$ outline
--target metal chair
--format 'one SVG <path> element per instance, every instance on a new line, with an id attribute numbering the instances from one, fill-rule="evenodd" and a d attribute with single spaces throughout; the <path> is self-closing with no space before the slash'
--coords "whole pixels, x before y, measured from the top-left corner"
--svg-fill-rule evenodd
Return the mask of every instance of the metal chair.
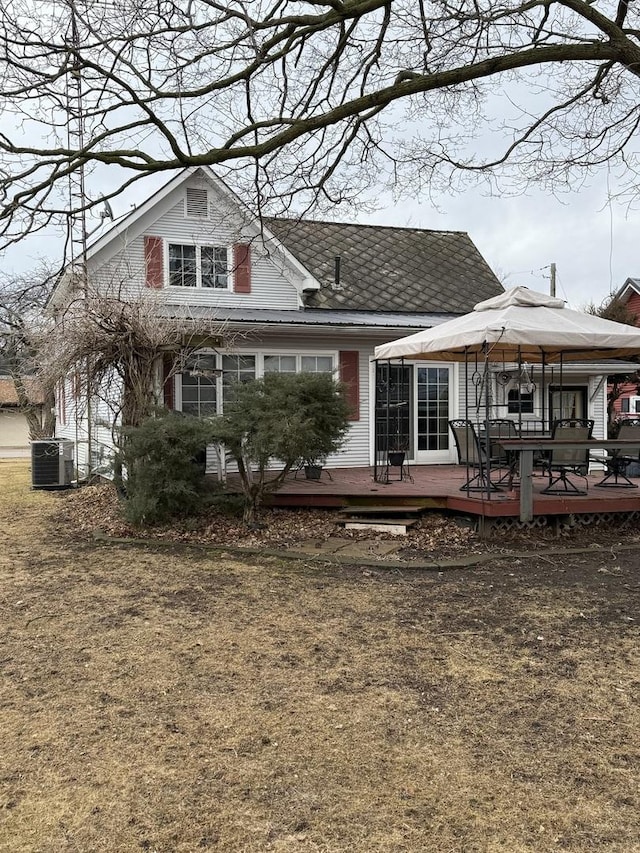
<path id="1" fill-rule="evenodd" d="M 499 459 L 490 455 L 481 443 L 472 421 L 465 419 L 456 419 L 448 422 L 454 438 L 458 455 L 459 464 L 464 465 L 477 471 L 459 490 L 468 492 L 477 491 L 492 492 L 499 491 L 498 485 L 491 480 L 490 475 L 492 466 L 499 467 Z"/>
<path id="2" fill-rule="evenodd" d="M 544 463 L 543 467 L 549 478 L 549 485 L 541 491 L 542 494 L 581 495 L 586 495 L 587 483 L 586 476 L 589 464 L 589 448 L 566 448 L 550 447 L 548 458 Z M 552 439 L 556 440 L 573 441 L 587 440 L 591 438 L 594 423 L 593 419 L 577 418 L 557 419 L 552 426 Z M 581 489 L 569 479 L 568 474 L 580 475 L 585 481 L 585 490 Z"/>
<path id="3" fill-rule="evenodd" d="M 598 459 L 605 462 L 606 470 L 604 478 L 594 485 L 599 487 L 620 488 L 638 488 L 638 484 L 631 482 L 627 473 L 628 466 L 632 463 L 640 462 L 640 418 L 628 418 L 620 420 L 616 438 L 623 440 L 631 440 L 638 439 L 638 446 L 630 449 L 610 451 L 606 457 Z"/>
<path id="4" fill-rule="evenodd" d="M 496 459 L 500 468 L 507 468 L 504 473 L 496 482 L 497 486 L 506 483 L 511 488 L 517 471 L 518 455 L 501 447 L 500 440 L 518 438 L 518 431 L 513 420 L 506 418 L 497 418 L 489 421 L 489 438 L 490 456 Z"/>

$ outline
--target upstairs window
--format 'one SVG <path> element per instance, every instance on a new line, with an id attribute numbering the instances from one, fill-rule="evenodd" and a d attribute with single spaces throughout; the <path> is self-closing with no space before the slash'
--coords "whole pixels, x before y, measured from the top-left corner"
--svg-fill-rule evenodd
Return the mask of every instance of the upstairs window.
<path id="1" fill-rule="evenodd" d="M 228 257 L 227 247 L 202 246 L 179 244 L 169 244 L 169 285 L 181 287 L 196 287 L 220 289 L 229 289 Z"/>

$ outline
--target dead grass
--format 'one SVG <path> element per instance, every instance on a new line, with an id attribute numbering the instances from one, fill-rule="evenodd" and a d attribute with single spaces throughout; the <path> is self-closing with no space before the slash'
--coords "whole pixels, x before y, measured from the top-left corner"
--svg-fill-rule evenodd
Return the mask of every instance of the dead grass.
<path id="1" fill-rule="evenodd" d="M 0 658 L 3 676 L 0 689 L 0 850 L 12 853 L 67 851 L 195 853 L 199 850 L 302 853 L 399 853 L 403 851 L 518 853 L 525 851 L 640 851 L 640 740 L 637 554 L 631 552 L 494 563 L 481 569 L 440 574 L 312 567 L 269 559 L 237 562 L 181 549 L 100 546 L 60 522 L 63 496 L 29 491 L 26 463 L 0 464 Z"/>

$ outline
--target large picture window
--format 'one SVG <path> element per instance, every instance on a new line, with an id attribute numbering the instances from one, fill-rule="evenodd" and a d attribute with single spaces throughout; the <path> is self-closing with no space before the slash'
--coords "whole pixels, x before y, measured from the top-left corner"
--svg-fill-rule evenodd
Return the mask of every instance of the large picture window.
<path id="1" fill-rule="evenodd" d="M 285 353 L 245 354 L 218 354 L 204 351 L 193 355 L 187 361 L 178 380 L 178 404 L 184 413 L 202 416 L 210 416 L 222 413 L 224 409 L 224 402 L 229 399 L 230 389 L 235 382 L 247 382 L 265 374 L 274 372 L 285 373 L 316 372 L 333 373 L 336 367 L 334 354 L 289 354 Z"/>
<path id="2" fill-rule="evenodd" d="M 256 357 L 253 355 L 222 355 L 223 401 L 228 399 L 231 386 L 236 382 L 247 382 L 256 378 Z"/>
<path id="3" fill-rule="evenodd" d="M 185 244 L 169 244 L 169 285 L 180 287 L 197 287 L 221 289 L 228 289 L 229 285 L 228 258 L 228 251 L 226 247 L 200 246 Z"/>

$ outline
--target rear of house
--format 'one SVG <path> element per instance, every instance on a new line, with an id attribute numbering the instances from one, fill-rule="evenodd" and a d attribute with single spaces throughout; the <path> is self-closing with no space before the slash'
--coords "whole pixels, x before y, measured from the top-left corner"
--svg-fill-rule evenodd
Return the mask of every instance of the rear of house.
<path id="1" fill-rule="evenodd" d="M 175 375 L 157 368 L 158 401 L 181 412 L 203 415 L 221 414 L 233 380 L 247 381 L 271 371 L 333 373 L 345 383 L 351 407 L 350 431 L 343 449 L 326 461 L 329 466 L 370 466 L 381 432 L 389 445 L 394 434 L 400 435 L 409 459 L 420 464 L 454 462 L 456 456 L 447 421 L 463 412 L 475 393 L 472 377 L 466 379 L 458 365 L 442 363 L 374 363 L 374 346 L 467 313 L 478 302 L 502 292 L 502 286 L 466 233 L 308 221 L 257 219 L 209 169 L 184 170 L 97 241 L 89 250 L 87 261 L 90 286 L 145 302 L 159 319 L 209 334 L 210 344 L 191 354 Z M 117 407 L 100 397 L 87 402 L 70 376 L 58 394 L 58 436 L 75 439 L 80 470 L 105 470 L 109 465 Z M 598 421 L 604 423 L 602 382 L 584 371 L 575 375 L 575 405 L 599 409 Z M 62 284 L 54 296 L 53 305 L 62 306 L 71 293 Z M 513 414 L 514 401 L 507 391 L 502 402 L 506 414 Z M 539 405 L 534 389 L 531 400 L 517 405 Z M 389 404 L 396 418 L 389 419 Z"/>

